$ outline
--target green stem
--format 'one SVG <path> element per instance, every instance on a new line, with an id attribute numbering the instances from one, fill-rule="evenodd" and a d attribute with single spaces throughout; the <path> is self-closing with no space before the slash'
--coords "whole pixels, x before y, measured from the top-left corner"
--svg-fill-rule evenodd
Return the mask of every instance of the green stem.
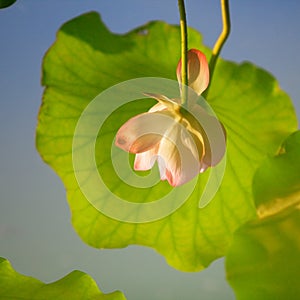
<path id="1" fill-rule="evenodd" d="M 210 81 L 211 83 L 216 63 L 222 48 L 226 41 L 230 33 L 231 24 L 230 19 L 229 0 L 221 0 L 221 4 L 222 18 L 223 28 L 221 33 L 217 41 L 216 42 L 212 51 L 212 55 L 209 63 L 210 75 Z M 210 85 L 203 95 L 206 98 L 208 94 L 209 89 Z"/>
<path id="2" fill-rule="evenodd" d="M 187 88 L 188 84 L 187 63 L 188 42 L 187 29 L 187 25 L 185 7 L 184 0 L 178 0 L 178 5 L 180 14 L 180 18 L 181 40 L 181 84 L 182 82 L 181 88 L 182 94 L 181 101 L 182 105 L 186 105 L 187 103 Z"/>

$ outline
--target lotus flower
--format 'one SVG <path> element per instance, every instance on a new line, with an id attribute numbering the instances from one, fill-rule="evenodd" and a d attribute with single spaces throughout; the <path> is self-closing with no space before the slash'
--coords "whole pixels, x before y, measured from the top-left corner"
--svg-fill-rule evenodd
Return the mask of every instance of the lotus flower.
<path id="1" fill-rule="evenodd" d="M 188 51 L 187 61 L 188 69 L 188 85 L 194 92 L 197 97 L 193 97 L 189 91 L 188 95 L 187 110 L 183 109 L 180 104 L 180 99 L 170 99 L 163 95 L 148 93 L 146 95 L 155 99 L 159 102 L 148 111 L 138 115 L 130 119 L 118 130 L 115 143 L 119 147 L 128 152 L 136 154 L 134 165 L 134 170 L 147 170 L 151 169 L 157 160 L 161 180 L 168 180 L 169 184 L 175 187 L 183 184 L 189 181 L 199 174 L 205 171 L 208 167 L 216 165 L 222 158 L 225 152 L 225 130 L 221 123 L 213 116 L 207 113 L 201 106 L 196 103 L 196 99 L 207 87 L 209 83 L 209 70 L 207 61 L 205 56 L 200 50 L 192 49 Z M 181 59 L 177 67 L 177 77 L 181 88 Z"/>

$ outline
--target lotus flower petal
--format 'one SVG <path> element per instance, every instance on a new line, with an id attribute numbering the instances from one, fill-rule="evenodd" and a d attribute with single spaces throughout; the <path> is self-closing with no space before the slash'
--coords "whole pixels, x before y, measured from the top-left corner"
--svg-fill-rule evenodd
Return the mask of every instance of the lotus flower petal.
<path id="1" fill-rule="evenodd" d="M 141 153 L 137 153 L 135 157 L 134 165 L 134 169 L 138 171 L 143 171 L 150 170 L 153 166 L 157 158 L 157 152 L 158 148 L 156 145 L 155 147 L 145 152 Z"/>
<path id="2" fill-rule="evenodd" d="M 158 143 L 159 143 L 162 137 L 167 130 L 174 122 L 174 118 L 170 117 L 170 113 L 161 111 L 162 112 L 147 113 L 143 113 L 136 116 L 128 120 L 117 132 L 115 144 L 122 149 L 128 152 L 135 153 L 139 153 L 147 151 L 154 147 Z"/>
<path id="3" fill-rule="evenodd" d="M 205 150 L 205 154 L 203 158 L 203 163 L 207 166 L 216 166 L 221 160 L 223 158 L 226 151 L 226 131 L 224 127 L 220 121 L 214 116 L 205 111 L 201 106 L 196 104 L 192 109 L 193 113 L 197 118 L 197 120 L 201 120 L 201 125 L 197 122 L 192 125 L 199 133 L 200 131 L 204 140 Z"/>
<path id="4" fill-rule="evenodd" d="M 194 49 L 190 49 L 187 54 L 187 64 L 188 82 L 188 86 L 194 90 L 200 96 L 208 86 L 209 82 L 209 68 L 206 57 L 201 51 Z M 182 84 L 181 71 L 182 65 L 181 58 L 177 67 L 176 74 L 177 72 L 177 78 L 180 84 Z"/>
<path id="5" fill-rule="evenodd" d="M 197 147 L 193 140 L 192 136 L 188 133 L 187 129 L 183 127 L 180 123 L 175 123 L 173 127 L 169 130 L 159 143 L 158 153 L 158 163 L 161 176 L 161 180 L 167 179 L 171 186 L 178 186 L 183 184 L 189 181 L 197 175 L 199 174 L 200 168 L 199 155 L 195 155 Z M 182 138 L 183 134 L 185 137 L 185 139 L 190 139 L 189 145 L 193 145 L 193 150 L 187 146 L 187 142 L 183 143 Z"/>

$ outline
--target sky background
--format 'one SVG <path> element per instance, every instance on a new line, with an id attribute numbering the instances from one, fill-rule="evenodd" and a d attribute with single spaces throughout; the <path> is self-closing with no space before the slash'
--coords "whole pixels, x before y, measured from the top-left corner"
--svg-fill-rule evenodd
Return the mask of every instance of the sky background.
<path id="1" fill-rule="evenodd" d="M 207 270 L 197 273 L 183 273 L 175 270 L 166 264 L 164 258 L 151 249 L 137 246 L 119 250 L 97 250 L 85 245 L 75 233 L 70 223 L 70 213 L 65 197 L 65 192 L 61 181 L 51 169 L 42 162 L 35 148 L 35 125 L 43 90 L 40 84 L 41 62 L 46 51 L 54 41 L 56 32 L 63 23 L 72 18 L 88 11 L 98 11 L 112 32 L 124 33 L 151 20 L 163 20 L 169 23 L 178 24 L 177 0 L 108 0 L 18 0 L 15 5 L 0 11 L 0 177 L 0 255 L 10 260 L 17 271 L 37 278 L 46 282 L 57 280 L 73 270 L 78 269 L 88 273 L 96 280 L 103 291 L 108 292 L 118 289 L 124 292 L 128 300 L 155 300 L 234 299 L 233 293 L 225 280 L 225 275 L 222 258 L 215 262 Z M 245 0 L 241 1 L 231 0 L 232 33 L 221 54 L 223 58 L 239 62 L 250 61 L 271 72 L 278 80 L 281 86 L 292 98 L 299 116 L 300 112 L 300 60 L 298 56 L 300 52 L 300 0 Z M 219 0 L 186 0 L 188 24 L 204 34 L 204 43 L 209 46 L 213 45 L 221 29 L 221 20 Z"/>

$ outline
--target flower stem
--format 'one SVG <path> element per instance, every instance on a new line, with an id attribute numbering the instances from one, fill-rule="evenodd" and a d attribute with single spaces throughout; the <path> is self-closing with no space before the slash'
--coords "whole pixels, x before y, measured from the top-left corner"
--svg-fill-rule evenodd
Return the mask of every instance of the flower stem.
<path id="1" fill-rule="evenodd" d="M 182 82 L 181 90 L 182 88 L 181 102 L 182 106 L 187 104 L 187 88 L 188 84 L 187 65 L 187 60 L 188 44 L 187 25 L 185 7 L 184 0 L 178 0 L 178 4 L 180 16 L 181 41 L 181 84 Z"/>
<path id="2" fill-rule="evenodd" d="M 231 24 L 230 19 L 229 0 L 220 0 L 221 2 L 222 19 L 223 27 L 222 31 L 217 40 L 212 51 L 212 55 L 209 63 L 210 75 L 210 81 L 211 83 L 216 63 L 222 48 L 226 41 L 230 33 Z M 207 97 L 209 90 L 210 85 L 202 96 Z"/>

